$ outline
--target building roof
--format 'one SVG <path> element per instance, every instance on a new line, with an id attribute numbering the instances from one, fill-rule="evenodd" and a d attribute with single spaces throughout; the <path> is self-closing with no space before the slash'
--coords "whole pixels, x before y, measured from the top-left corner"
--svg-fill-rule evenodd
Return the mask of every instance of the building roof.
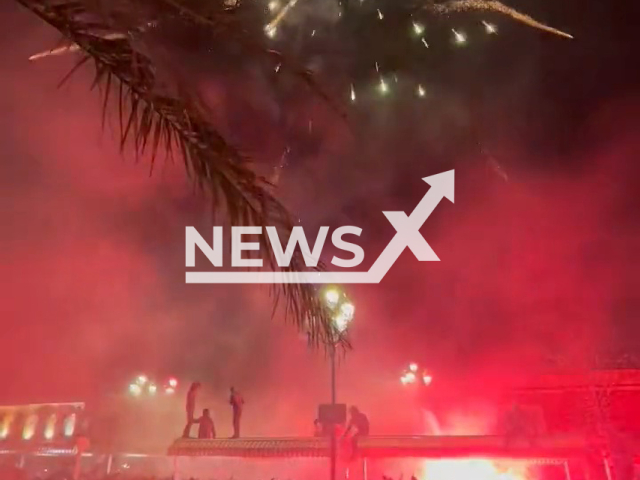
<path id="1" fill-rule="evenodd" d="M 548 374 L 529 378 L 520 386 L 524 389 L 541 390 L 572 389 L 579 389 L 591 387 L 602 387 L 614 390 L 640 390 L 640 370 L 634 369 L 620 369 L 618 370 L 594 370 L 586 372 L 559 374 Z"/>
<path id="2" fill-rule="evenodd" d="M 564 460 L 584 455 L 588 447 L 587 439 L 575 436 L 559 436 L 538 438 L 534 447 L 520 441 L 508 446 L 504 437 L 492 436 L 391 436 L 361 438 L 358 443 L 358 452 L 360 456 L 372 458 L 463 458 L 480 457 L 522 459 L 544 461 Z M 168 454 L 172 456 L 205 456 L 259 458 L 296 457 L 329 457 L 329 438 L 261 438 L 204 440 L 192 439 L 178 439 L 169 447 Z M 339 446 L 340 456 L 350 457 L 350 442 L 341 441 Z"/>

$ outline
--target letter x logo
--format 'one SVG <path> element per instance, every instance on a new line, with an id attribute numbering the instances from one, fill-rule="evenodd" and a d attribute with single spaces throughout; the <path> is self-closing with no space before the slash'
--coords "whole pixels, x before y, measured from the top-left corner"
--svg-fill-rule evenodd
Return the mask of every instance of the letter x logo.
<path id="1" fill-rule="evenodd" d="M 375 279 L 382 279 L 402 252 L 408 247 L 419 261 L 439 261 L 438 257 L 426 240 L 421 235 L 419 230 L 443 198 L 447 198 L 454 202 L 454 170 L 423 178 L 431 187 L 409 216 L 403 211 L 382 212 L 396 230 L 396 234 L 368 272 L 374 275 Z"/>
<path id="2" fill-rule="evenodd" d="M 409 217 L 402 211 L 383 212 L 389 221 L 396 230 L 396 235 L 393 240 L 398 239 L 398 245 L 402 244 L 402 250 L 408 247 L 413 253 L 419 261 L 438 261 L 439 259 L 431 247 L 424 238 L 419 231 L 425 221 L 421 221 L 420 214 L 417 207 Z"/>

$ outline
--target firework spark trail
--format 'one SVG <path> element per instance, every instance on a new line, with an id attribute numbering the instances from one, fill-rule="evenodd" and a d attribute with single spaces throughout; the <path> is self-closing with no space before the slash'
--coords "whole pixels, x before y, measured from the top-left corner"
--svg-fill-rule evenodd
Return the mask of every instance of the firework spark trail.
<path id="1" fill-rule="evenodd" d="M 60 47 L 40 52 L 33 55 L 29 57 L 29 61 L 33 61 L 52 56 L 57 56 L 80 51 L 80 47 L 76 44 L 68 44 Z M 114 40 L 126 38 L 127 35 L 119 33 L 113 33 L 102 36 L 103 39 L 108 40 Z"/>
<path id="2" fill-rule="evenodd" d="M 489 165 L 497 175 L 498 175 L 506 182 L 510 181 L 508 176 L 502 167 L 497 161 L 494 157 L 490 156 L 489 159 Z"/>
<path id="3" fill-rule="evenodd" d="M 277 28 L 280 23 L 288 13 L 296 4 L 299 0 L 290 0 L 267 26 L 266 29 L 268 31 L 273 31 Z"/>
<path id="4" fill-rule="evenodd" d="M 291 150 L 289 146 L 287 146 L 281 157 L 280 161 L 278 165 L 274 167 L 273 172 L 270 179 L 270 183 L 274 186 L 278 186 L 282 173 L 288 162 L 288 157 Z"/>
<path id="5" fill-rule="evenodd" d="M 29 57 L 30 62 L 51 56 L 57 56 L 80 51 L 80 47 L 74 43 L 66 45 L 37 53 Z M 119 40 L 124 39 L 133 34 L 145 32 L 156 26 L 156 22 L 150 22 L 138 29 L 127 33 L 117 33 L 117 32 L 106 34 L 101 34 L 95 35 L 105 40 Z"/>
<path id="6" fill-rule="evenodd" d="M 492 170 L 506 182 L 509 182 L 509 176 L 494 156 L 490 152 L 480 145 L 479 146 L 480 150 L 482 154 L 486 157 L 488 164 Z"/>
<path id="7" fill-rule="evenodd" d="M 430 3 L 423 8 L 438 14 L 448 14 L 457 12 L 476 11 L 500 13 L 531 27 L 551 33 L 565 38 L 574 39 L 572 35 L 544 24 L 531 17 L 503 4 L 497 0 L 451 0 L 445 3 L 437 4 Z"/>
<path id="8" fill-rule="evenodd" d="M 71 45 L 66 45 L 56 48 L 40 52 L 30 56 L 28 61 L 33 61 L 52 56 L 56 56 L 75 52 L 80 50 L 80 47 L 76 44 L 69 44 Z"/>

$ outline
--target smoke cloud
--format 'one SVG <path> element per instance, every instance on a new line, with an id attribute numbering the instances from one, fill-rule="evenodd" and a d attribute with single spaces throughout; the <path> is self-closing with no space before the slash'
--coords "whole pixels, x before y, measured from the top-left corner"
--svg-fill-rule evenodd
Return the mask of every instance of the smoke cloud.
<path id="1" fill-rule="evenodd" d="M 461 401 L 452 410 L 462 410 L 507 377 L 529 376 L 552 365 L 586 365 L 597 350 L 635 349 L 635 319 L 639 313 L 636 251 L 640 247 L 638 177 L 637 100 L 626 98 L 597 105 L 574 133 L 559 134 L 572 148 L 530 144 L 539 131 L 526 138 L 513 132 L 528 121 L 539 93 L 532 71 L 537 57 L 515 66 L 513 88 L 489 79 L 481 115 L 450 89 L 434 88 L 431 106 L 396 118 L 394 108 L 368 98 L 355 119 L 364 121 L 349 132 L 313 99 L 298 104 L 284 132 L 308 132 L 303 141 L 293 145 L 292 158 L 280 177 L 279 193 L 308 229 L 347 224 L 362 226 L 368 262 L 373 261 L 395 232 L 380 212 L 413 209 L 428 187 L 419 179 L 455 167 L 457 179 L 455 205 L 444 201 L 421 230 L 442 261 L 431 264 L 419 263 L 407 250 L 380 285 L 349 287 L 357 312 L 351 335 L 356 348 L 339 361 L 338 398 L 369 413 L 376 434 L 411 430 L 415 418 L 402 407 L 409 401 L 398 379 L 407 362 L 416 361 L 434 371 L 433 389 Z M 251 435 L 309 435 L 318 404 L 329 399 L 329 366 L 322 352 L 309 351 L 303 338 L 279 316 L 272 320 L 268 288 L 241 286 L 188 286 L 184 284 L 184 227 L 211 228 L 206 201 L 194 195 L 178 163 L 161 165 L 149 179 L 149 165 L 119 156 L 113 130 L 101 134 L 99 97 L 89 90 L 91 71 L 83 71 L 59 91 L 56 85 L 73 63 L 64 57 L 29 63 L 27 57 L 53 43 L 56 35 L 15 6 L 4 6 L 2 17 L 24 33 L 18 38 L 0 38 L 5 74 L 0 78 L 1 126 L 0 290 L 3 294 L 0 343 L 1 402 L 8 403 L 86 400 L 107 392 L 123 394 L 130 379 L 141 372 L 161 378 L 175 375 L 185 385 L 196 378 L 206 385 L 199 404 L 213 409 L 219 432 L 230 433 L 230 414 L 226 396 L 232 384 L 247 397 L 246 432 Z M 260 168 L 272 168 L 289 142 L 281 131 L 260 137 L 261 127 L 235 111 L 225 91 L 212 84 L 207 89 L 226 114 L 219 119 L 224 129 L 243 124 L 242 138 L 250 137 L 252 150 L 265 152 Z M 168 414 L 157 427 L 164 445 L 180 432 L 183 412 L 181 396 L 165 407 Z M 491 159 L 472 141 L 460 141 L 478 124 L 477 137 L 491 149 Z M 271 101 L 266 100 L 258 110 L 281 114 Z M 557 112 L 546 113 L 535 121 L 552 118 Z"/>

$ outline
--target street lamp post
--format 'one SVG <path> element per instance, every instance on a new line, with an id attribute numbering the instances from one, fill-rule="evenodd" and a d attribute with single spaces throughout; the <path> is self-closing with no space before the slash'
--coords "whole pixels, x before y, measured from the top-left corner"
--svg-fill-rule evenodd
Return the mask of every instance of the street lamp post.
<path id="1" fill-rule="evenodd" d="M 330 480 L 336 480 L 337 449 L 337 442 L 335 425 L 332 424 L 330 440 Z M 336 406 L 336 367 L 335 363 L 336 347 L 336 343 L 332 341 L 330 349 L 331 373 L 331 402 L 332 406 Z"/>
<path id="2" fill-rule="evenodd" d="M 336 347 L 335 343 L 332 343 L 331 348 L 330 356 L 331 360 L 331 404 L 334 405 L 336 404 L 336 364 L 335 360 L 336 352 Z"/>
<path id="3" fill-rule="evenodd" d="M 345 294 L 336 288 L 330 288 L 324 292 L 324 302 L 331 315 L 333 326 L 330 348 L 331 378 L 331 406 L 337 405 L 336 384 L 336 346 L 342 335 L 344 335 L 355 314 L 355 307 L 348 299 Z M 337 443 L 335 425 L 332 425 L 330 440 L 330 480 L 336 480 L 337 448 Z"/>

